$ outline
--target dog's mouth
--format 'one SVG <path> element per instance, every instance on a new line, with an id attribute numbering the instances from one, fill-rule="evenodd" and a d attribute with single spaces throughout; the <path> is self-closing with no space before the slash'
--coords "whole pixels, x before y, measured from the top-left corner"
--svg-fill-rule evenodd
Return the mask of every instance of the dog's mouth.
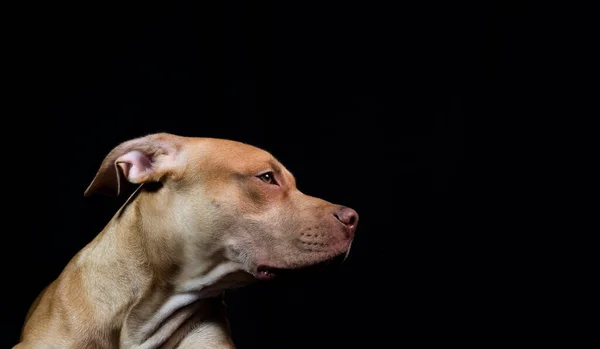
<path id="1" fill-rule="evenodd" d="M 262 265 L 258 267 L 257 266 L 256 277 L 257 279 L 265 281 L 274 279 L 274 278 L 282 273 L 286 274 L 285 273 L 290 271 L 292 269 L 287 269 L 275 268 Z"/>
<path id="2" fill-rule="evenodd" d="M 314 264 L 292 268 L 284 268 L 274 267 L 267 265 L 259 265 L 256 270 L 255 276 L 258 280 L 267 281 L 277 278 L 292 275 L 292 276 L 302 274 L 323 271 L 332 265 L 342 264 L 345 260 L 348 254 L 344 253 Z"/>

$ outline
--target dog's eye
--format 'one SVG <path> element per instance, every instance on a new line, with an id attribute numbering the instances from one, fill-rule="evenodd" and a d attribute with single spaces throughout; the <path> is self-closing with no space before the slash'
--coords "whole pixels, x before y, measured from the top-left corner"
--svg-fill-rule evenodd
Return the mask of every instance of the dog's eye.
<path id="1" fill-rule="evenodd" d="M 273 172 L 267 172 L 258 176 L 262 181 L 268 184 L 277 184 L 275 180 L 275 178 Z"/>

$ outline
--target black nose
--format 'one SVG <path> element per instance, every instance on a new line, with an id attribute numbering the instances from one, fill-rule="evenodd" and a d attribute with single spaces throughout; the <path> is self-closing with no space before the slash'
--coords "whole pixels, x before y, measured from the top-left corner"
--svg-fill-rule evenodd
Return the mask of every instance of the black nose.
<path id="1" fill-rule="evenodd" d="M 352 236 L 356 230 L 358 222 L 358 215 L 356 211 L 350 208 L 346 207 L 342 207 L 342 208 L 333 214 L 336 218 L 346 226 L 347 226 Z"/>

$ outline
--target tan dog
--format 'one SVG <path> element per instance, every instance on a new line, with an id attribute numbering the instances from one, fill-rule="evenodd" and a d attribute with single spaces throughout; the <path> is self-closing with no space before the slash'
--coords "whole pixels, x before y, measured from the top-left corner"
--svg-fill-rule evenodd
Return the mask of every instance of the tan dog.
<path id="1" fill-rule="evenodd" d="M 354 210 L 303 194 L 296 188 L 293 176 L 269 153 L 249 145 L 227 140 L 182 137 L 163 133 L 150 135 L 123 143 L 109 153 L 85 194 L 100 192 L 118 195 L 125 180 L 141 185 L 117 213 L 99 235 L 73 258 L 58 278 L 43 291 L 29 311 L 22 334 L 22 341 L 14 348 L 140 348 L 234 348 L 220 296 L 225 289 L 243 285 L 257 279 L 271 279 L 284 269 L 293 269 L 317 264 L 348 252 L 358 223 L 358 216 Z"/>

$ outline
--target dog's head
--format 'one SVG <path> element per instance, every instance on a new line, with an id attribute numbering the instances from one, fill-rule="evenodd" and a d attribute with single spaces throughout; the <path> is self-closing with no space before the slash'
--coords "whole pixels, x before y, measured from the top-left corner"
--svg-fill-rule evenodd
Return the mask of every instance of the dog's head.
<path id="1" fill-rule="evenodd" d="M 96 176 L 86 191 L 86 195 L 101 192 L 118 195 L 124 183 L 151 184 L 153 190 L 142 190 L 145 200 L 139 214 L 148 215 L 147 224 L 158 230 L 163 226 L 169 238 L 180 242 L 187 258 L 199 258 L 200 254 L 213 253 L 242 265 L 244 270 L 260 279 L 270 279 L 281 270 L 301 268 L 321 263 L 348 252 L 358 223 L 358 215 L 354 210 L 303 194 L 297 188 L 293 175 L 268 152 L 246 144 L 228 140 L 205 138 L 190 138 L 161 133 L 132 140 L 115 147 L 106 158 Z"/>

